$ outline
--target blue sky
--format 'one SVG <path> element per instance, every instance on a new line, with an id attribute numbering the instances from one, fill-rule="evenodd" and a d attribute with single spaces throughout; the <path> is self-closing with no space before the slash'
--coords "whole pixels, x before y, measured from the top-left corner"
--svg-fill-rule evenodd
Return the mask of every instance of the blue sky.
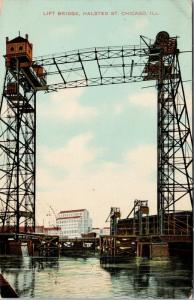
<path id="1" fill-rule="evenodd" d="M 38 223 L 48 222 L 45 216 L 51 204 L 57 213 L 61 209 L 88 208 L 93 219 L 94 226 L 103 226 L 111 205 L 121 207 L 122 216 L 126 217 L 132 206 L 134 199 L 148 199 L 153 213 L 156 207 L 156 88 L 141 89 L 147 85 L 152 85 L 153 81 L 148 83 L 130 84 L 65 90 L 51 94 L 39 93 L 37 99 L 37 193 Z M 181 50 L 191 50 L 192 46 L 191 34 L 191 7 L 192 1 L 188 0 L 140 0 L 136 1 L 130 0 L 12 0 L 1 1 L 0 28 L 0 69 L 1 93 L 4 71 L 5 37 L 13 38 L 17 36 L 19 30 L 23 36 L 28 32 L 30 40 L 33 44 L 34 56 L 58 53 L 68 50 L 79 49 L 88 47 L 139 44 L 139 34 L 143 35 L 154 39 L 159 31 L 168 31 L 171 36 L 179 36 L 178 43 Z M 182 54 L 180 58 L 183 80 L 191 80 L 191 54 Z M 117 16 L 83 16 L 83 12 L 94 12 L 94 11 L 117 12 Z M 191 83 L 187 82 L 185 85 L 186 97 L 191 108 Z M 58 16 L 58 12 L 68 12 L 77 11 L 81 16 Z M 146 15 L 129 15 L 125 13 L 146 12 Z M 51 16 L 47 16 L 47 12 L 51 12 Z"/>

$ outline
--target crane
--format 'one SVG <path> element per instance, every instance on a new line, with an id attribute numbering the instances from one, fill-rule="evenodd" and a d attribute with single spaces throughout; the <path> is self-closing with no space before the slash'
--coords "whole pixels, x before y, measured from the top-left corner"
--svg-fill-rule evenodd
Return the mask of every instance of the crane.
<path id="1" fill-rule="evenodd" d="M 49 206 L 49 211 L 47 215 L 45 216 L 52 217 L 54 216 L 55 220 L 54 225 L 52 220 L 52 225 L 49 220 L 49 227 L 51 225 L 55 227 L 56 227 L 56 222 L 57 216 L 55 211 L 51 205 L 47 205 Z"/>
<path id="2" fill-rule="evenodd" d="M 111 207 L 110 212 L 105 222 L 110 222 L 110 235 L 116 235 L 117 233 L 117 224 L 118 218 L 119 220 L 121 215 L 120 211 L 120 208 L 115 207 Z"/>
<path id="3" fill-rule="evenodd" d="M 160 233 L 164 232 L 165 216 L 169 213 L 175 213 L 177 209 L 177 203 L 183 202 L 192 204 L 192 138 L 179 60 L 180 51 L 177 46 L 177 37 L 171 37 L 166 31 L 160 31 L 153 42 L 148 41 L 142 36 L 143 46 L 131 45 L 112 47 L 101 47 L 76 50 L 54 55 L 33 58 L 32 53 L 33 47 L 26 34 L 26 38 L 18 37 L 12 40 L 6 39 L 5 69 L 6 69 L 0 106 L 0 225 L 2 231 L 12 230 L 18 233 L 23 225 L 25 233 L 35 228 L 36 194 L 36 106 L 37 94 L 43 91 L 47 93 L 56 92 L 61 89 L 98 86 L 150 81 L 155 81 L 157 90 L 157 210 Z"/>

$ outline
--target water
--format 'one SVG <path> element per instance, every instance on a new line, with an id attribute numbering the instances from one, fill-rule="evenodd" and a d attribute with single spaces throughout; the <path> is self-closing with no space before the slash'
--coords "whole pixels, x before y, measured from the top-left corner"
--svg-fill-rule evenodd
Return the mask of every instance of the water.
<path id="1" fill-rule="evenodd" d="M 26 242 L 25 244 L 21 244 L 21 249 L 23 257 L 24 256 L 29 256 L 28 251 L 28 246 Z"/>
<path id="2" fill-rule="evenodd" d="M 0 264 L 1 272 L 21 297 L 28 297 L 79 298 L 98 298 L 127 297 L 127 299 L 136 298 L 173 298 L 177 299 L 190 297 L 191 291 L 192 268 L 191 264 L 177 260 L 165 261 L 161 262 L 142 259 L 133 259 L 126 265 L 115 265 L 106 269 L 100 266 L 99 260 L 96 258 L 80 259 L 66 258 L 62 257 L 58 259 L 54 258 L 10 257 L 0 257 Z"/>

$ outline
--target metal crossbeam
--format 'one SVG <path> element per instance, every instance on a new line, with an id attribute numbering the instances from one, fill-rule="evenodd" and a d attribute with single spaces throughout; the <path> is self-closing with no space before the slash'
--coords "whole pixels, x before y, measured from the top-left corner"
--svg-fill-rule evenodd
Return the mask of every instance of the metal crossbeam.
<path id="1" fill-rule="evenodd" d="M 122 47 L 94 48 L 75 51 L 67 52 L 63 54 L 41 59 L 35 59 L 32 66 L 37 65 L 44 67 L 47 78 L 47 84 L 41 87 L 37 87 L 37 90 L 55 91 L 59 89 L 104 85 L 126 83 L 140 81 L 142 80 L 142 74 L 145 64 L 146 63 L 139 60 L 143 58 L 146 62 L 148 53 L 146 48 L 141 49 L 136 46 L 124 46 Z M 96 63 L 96 68 L 90 66 L 91 63 Z M 58 73 L 61 77 L 55 77 Z M 132 75 L 132 71 L 134 71 L 133 77 Z M 93 76 L 95 72 L 96 76 Z"/>

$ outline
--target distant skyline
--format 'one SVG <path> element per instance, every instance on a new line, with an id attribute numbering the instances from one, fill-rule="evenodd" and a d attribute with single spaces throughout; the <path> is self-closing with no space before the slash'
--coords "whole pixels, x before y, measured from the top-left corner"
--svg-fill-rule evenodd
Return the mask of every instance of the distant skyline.
<path id="1" fill-rule="evenodd" d="M 46 94 L 39 92 L 37 98 L 37 225 L 41 225 L 51 205 L 56 213 L 62 210 L 86 208 L 90 213 L 94 227 L 104 227 L 111 206 L 120 207 L 122 219 L 126 217 L 131 209 L 135 199 L 149 200 L 150 213 L 156 213 L 156 172 L 157 98 L 157 92 L 154 87 L 142 89 L 147 86 L 154 85 L 154 81 L 137 83 L 97 87 L 62 90 L 56 93 Z M 178 43 L 180 50 L 192 50 L 192 1 L 188 0 L 139 1 L 129 0 L 103 0 L 78 0 L 14 0 L 4 1 L 0 0 L 0 93 L 2 93 L 4 71 L 5 37 L 15 38 L 20 30 L 21 36 L 29 35 L 29 39 L 33 46 L 33 56 L 52 54 L 89 47 L 140 44 L 140 34 L 154 39 L 159 31 L 168 31 L 171 36 L 179 36 Z M 192 79 L 192 57 L 190 53 L 180 55 L 180 60 L 183 80 L 187 81 Z M 190 116 L 191 114 L 192 82 L 185 82 L 185 90 Z M 117 12 L 114 16 L 84 16 L 82 12 L 96 12 L 94 11 Z M 80 16 L 59 16 L 57 12 L 73 12 L 79 12 Z M 45 12 L 56 12 L 49 16 Z M 191 208 L 186 205 L 183 209 Z M 133 12 L 139 12 L 136 16 Z"/>

